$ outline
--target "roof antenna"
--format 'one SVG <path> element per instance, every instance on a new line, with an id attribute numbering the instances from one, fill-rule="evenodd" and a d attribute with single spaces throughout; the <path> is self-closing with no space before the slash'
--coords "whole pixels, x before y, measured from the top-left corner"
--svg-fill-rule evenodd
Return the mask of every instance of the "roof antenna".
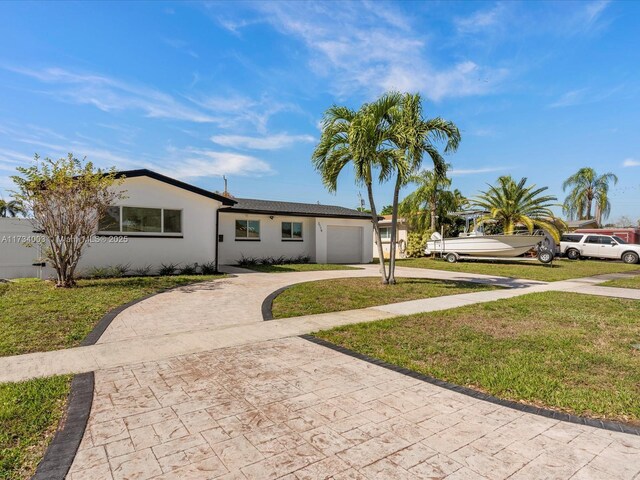
<path id="1" fill-rule="evenodd" d="M 359 204 L 360 204 L 359 206 L 362 211 L 365 209 L 365 202 L 362 196 L 360 191 L 358 191 Z"/>
<path id="2" fill-rule="evenodd" d="M 223 174 L 224 185 L 224 189 L 223 196 L 228 197 L 227 181 L 227 177 L 224 175 Z"/>

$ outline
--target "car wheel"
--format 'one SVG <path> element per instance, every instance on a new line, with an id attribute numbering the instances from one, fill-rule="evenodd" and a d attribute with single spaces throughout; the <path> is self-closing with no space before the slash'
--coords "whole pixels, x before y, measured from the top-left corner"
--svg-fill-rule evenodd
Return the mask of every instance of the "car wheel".
<path id="1" fill-rule="evenodd" d="M 458 255 L 454 253 L 449 253 L 445 256 L 445 260 L 449 263 L 456 263 L 458 260 Z"/>
<path id="2" fill-rule="evenodd" d="M 633 252 L 627 252 L 623 254 L 622 259 L 625 263 L 630 264 L 634 264 L 638 263 L 639 259 L 639 255 L 637 253 Z"/>
<path id="3" fill-rule="evenodd" d="M 554 256 L 552 251 L 544 249 L 545 250 L 541 249 L 538 253 L 537 257 L 540 262 L 544 264 L 549 264 L 553 260 Z"/>
<path id="4" fill-rule="evenodd" d="M 565 253 L 566 257 L 571 260 L 576 260 L 580 258 L 580 254 L 578 250 L 576 249 L 570 248 L 572 249 L 568 249 Z"/>

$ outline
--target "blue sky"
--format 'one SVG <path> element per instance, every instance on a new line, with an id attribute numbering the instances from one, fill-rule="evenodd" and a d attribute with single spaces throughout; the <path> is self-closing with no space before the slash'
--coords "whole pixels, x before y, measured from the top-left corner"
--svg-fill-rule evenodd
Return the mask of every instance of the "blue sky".
<path id="1" fill-rule="evenodd" d="M 637 28 L 640 2 L 594 2 L 564 3 L 475 2 L 219 3 L 67 2 L 20 3 L 0 2 L 0 191 L 9 189 L 15 166 L 28 163 L 35 152 L 55 158 L 71 151 L 107 168 L 150 168 L 212 190 L 222 190 L 222 173 L 228 176 L 230 190 L 235 196 L 356 205 L 358 189 L 346 173 L 335 196 L 326 193 L 309 159 L 319 135 L 318 125 L 324 110 L 333 103 L 356 107 L 389 89 L 419 92 L 425 97 L 425 115 L 448 118 L 458 124 L 464 137 L 459 151 L 449 156 L 455 186 L 471 197 L 502 173 L 527 178 L 562 198 L 561 181 L 583 165 L 618 174 L 620 182 L 612 192 L 612 220 L 622 215 L 640 218 L 640 82 L 640 33 Z M 375 188 L 379 204 L 391 203 L 391 184 Z"/>

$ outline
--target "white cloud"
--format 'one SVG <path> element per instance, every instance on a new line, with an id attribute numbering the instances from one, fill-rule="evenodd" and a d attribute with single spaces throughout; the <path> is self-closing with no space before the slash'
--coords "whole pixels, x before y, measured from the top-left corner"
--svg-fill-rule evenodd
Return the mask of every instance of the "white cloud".
<path id="1" fill-rule="evenodd" d="M 310 135 L 291 135 L 284 133 L 258 137 L 245 136 L 237 135 L 215 135 L 211 137 L 211 141 L 215 143 L 226 147 L 252 149 L 257 150 L 277 150 L 288 147 L 296 143 L 302 142 L 307 143 L 313 142 L 316 139 Z"/>
<path id="2" fill-rule="evenodd" d="M 610 97 L 620 91 L 623 87 L 622 84 L 614 87 L 606 89 L 582 88 L 569 91 L 563 94 L 555 101 L 548 105 L 551 108 L 561 108 L 581 105 L 594 103 L 602 101 Z"/>
<path id="3" fill-rule="evenodd" d="M 505 11 L 505 4 L 499 3 L 490 9 L 486 10 L 480 10 L 475 12 L 469 16 L 465 17 L 459 17 L 454 20 L 454 23 L 458 33 L 465 34 L 469 34 L 476 33 L 490 29 L 494 29 L 501 26 Z"/>
<path id="4" fill-rule="evenodd" d="M 623 161 L 623 167 L 635 167 L 640 166 L 640 160 L 637 160 L 632 158 L 628 158 Z"/>
<path id="5" fill-rule="evenodd" d="M 508 75 L 508 69 L 487 67 L 469 59 L 461 59 L 446 67 L 436 67 L 429 59 L 429 43 L 423 29 L 411 28 L 411 18 L 393 10 L 377 9 L 378 5 L 345 3 L 338 9 L 332 3 L 303 3 L 263 2 L 257 4 L 261 17 L 283 34 L 299 38 L 311 52 L 310 67 L 318 75 L 329 80 L 333 91 L 339 96 L 351 96 L 357 89 L 374 96 L 384 90 L 393 89 L 423 92 L 425 96 L 433 100 L 483 94 L 493 91 Z"/>
<path id="6" fill-rule="evenodd" d="M 188 148 L 183 150 L 173 150 L 171 157 L 176 159 L 174 163 L 170 160 L 164 161 L 161 170 L 168 175 L 183 179 L 228 175 L 253 176 L 269 175 L 274 173 L 270 165 L 257 157 L 229 152 L 220 152 L 202 149 Z M 172 167 L 165 167 L 168 163 Z"/>
<path id="7" fill-rule="evenodd" d="M 510 167 L 481 167 L 483 168 L 465 169 L 452 169 L 448 171 L 449 175 L 454 176 L 471 175 L 496 172 L 505 170 Z"/>
<path id="8" fill-rule="evenodd" d="M 104 75 L 74 72 L 60 68 L 45 68 L 40 70 L 18 67 L 4 67 L 9 70 L 38 80 L 42 82 L 60 87 L 47 93 L 66 101 L 75 103 L 92 105 L 101 110 L 107 112 L 127 110 L 138 110 L 143 112 L 147 117 L 189 121 L 199 123 L 216 123 L 217 119 L 177 100 L 172 96 L 150 87 L 130 84 Z"/>
<path id="9" fill-rule="evenodd" d="M 192 57 L 197 59 L 200 56 L 195 51 L 191 49 L 186 41 L 178 39 L 166 38 L 165 37 L 164 41 L 167 45 Z"/>

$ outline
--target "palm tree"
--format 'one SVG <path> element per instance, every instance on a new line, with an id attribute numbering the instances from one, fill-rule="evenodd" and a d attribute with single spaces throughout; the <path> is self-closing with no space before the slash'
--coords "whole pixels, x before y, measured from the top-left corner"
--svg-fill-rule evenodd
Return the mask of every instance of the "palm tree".
<path id="1" fill-rule="evenodd" d="M 446 163 L 435 145 L 439 142 L 446 141 L 445 153 L 456 151 L 460 141 L 460 133 L 456 125 L 439 117 L 431 119 L 424 120 L 422 112 L 422 102 L 420 94 L 405 93 L 402 97 L 400 104 L 391 111 L 392 139 L 398 150 L 398 155 L 392 157 L 393 165 L 396 175 L 396 180 L 393 197 L 389 272 L 388 281 L 392 285 L 395 281 L 396 228 L 397 224 L 400 189 L 410 181 L 412 175 L 420 169 L 424 152 L 431 158 L 434 168 L 434 175 L 439 178 L 445 178 L 447 167 Z"/>
<path id="2" fill-rule="evenodd" d="M 611 209 L 611 205 L 608 198 L 609 187 L 610 183 L 617 184 L 618 179 L 616 175 L 610 172 L 598 176 L 596 172 L 593 168 L 585 167 L 580 169 L 574 174 L 565 180 L 563 184 L 563 192 L 570 188 L 572 189 L 564 201 L 563 210 L 570 220 L 578 219 L 581 220 L 589 220 L 593 218 L 592 213 L 593 202 L 595 201 L 595 219 L 598 224 L 609 215 Z"/>
<path id="3" fill-rule="evenodd" d="M 425 231 L 429 229 L 435 230 L 437 227 L 436 222 L 442 201 L 447 188 L 451 186 L 451 179 L 445 176 L 439 176 L 433 171 L 425 170 L 410 177 L 409 182 L 417 184 L 417 188 L 403 199 L 399 206 L 399 213 L 409 221 L 414 229 L 421 231 Z"/>
<path id="4" fill-rule="evenodd" d="M 385 284 L 387 280 L 378 219 L 372 185 L 376 171 L 380 182 L 389 177 L 397 151 L 391 141 L 391 132 L 389 117 L 391 110 L 399 104 L 401 97 L 396 92 L 384 95 L 372 103 L 363 105 L 357 112 L 346 107 L 334 105 L 324 113 L 321 138 L 312 156 L 314 167 L 321 174 L 324 185 L 331 192 L 336 192 L 339 175 L 347 165 L 352 165 L 357 183 L 366 186 L 374 231 L 377 239 L 382 280 Z"/>
<path id="5" fill-rule="evenodd" d="M 534 185 L 526 186 L 527 178 L 522 178 L 517 184 L 511 176 L 500 176 L 498 180 L 498 186 L 489 185 L 489 189 L 480 193 L 480 195 L 471 202 L 475 206 L 490 212 L 480 219 L 480 223 L 495 221 L 501 226 L 505 234 L 509 235 L 515 232 L 516 225 L 521 224 L 525 226 L 532 233 L 535 225 L 547 231 L 558 243 L 560 238 L 559 230 L 554 223 L 555 217 L 550 208 L 555 205 L 556 197 L 549 195 L 540 195 L 549 188 L 543 187 L 538 188 Z"/>
<path id="6" fill-rule="evenodd" d="M 16 200 L 6 201 L 0 197 L 0 217 L 4 218 L 9 217 L 15 217 L 20 214 L 21 215 L 25 215 L 25 210 L 21 203 Z"/>

